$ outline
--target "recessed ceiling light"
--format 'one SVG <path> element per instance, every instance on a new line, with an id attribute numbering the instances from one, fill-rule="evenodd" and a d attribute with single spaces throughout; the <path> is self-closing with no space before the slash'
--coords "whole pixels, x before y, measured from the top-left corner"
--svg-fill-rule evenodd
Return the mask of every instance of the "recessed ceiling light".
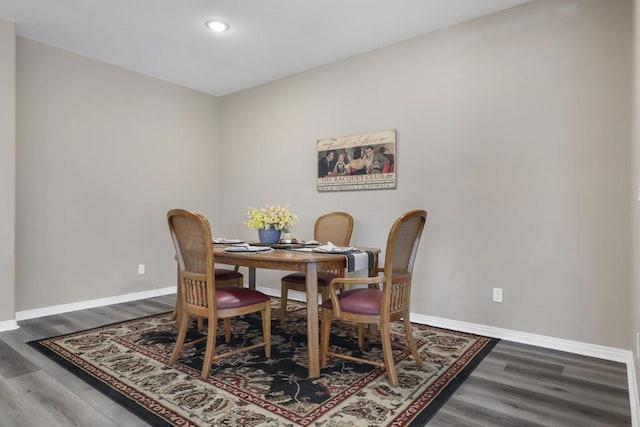
<path id="1" fill-rule="evenodd" d="M 227 30 L 228 30 L 229 26 L 224 22 L 216 20 L 211 20 L 206 22 L 206 27 L 215 32 L 223 32 Z"/>

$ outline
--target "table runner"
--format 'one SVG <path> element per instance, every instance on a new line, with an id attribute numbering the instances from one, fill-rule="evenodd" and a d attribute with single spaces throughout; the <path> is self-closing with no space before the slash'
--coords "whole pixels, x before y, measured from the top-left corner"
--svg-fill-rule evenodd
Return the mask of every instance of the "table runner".
<path id="1" fill-rule="evenodd" d="M 343 255 L 346 259 L 346 272 L 352 272 L 364 269 L 368 269 L 374 267 L 375 260 L 376 258 L 373 252 L 355 249 L 351 251 L 338 253 L 320 252 L 333 255 Z M 313 248 L 291 248 L 290 250 L 304 252 L 313 252 Z"/>
<path id="2" fill-rule="evenodd" d="M 356 250 L 344 254 L 346 258 L 347 272 L 351 272 L 363 269 L 366 269 L 374 267 L 375 257 L 375 253 L 367 251 Z"/>

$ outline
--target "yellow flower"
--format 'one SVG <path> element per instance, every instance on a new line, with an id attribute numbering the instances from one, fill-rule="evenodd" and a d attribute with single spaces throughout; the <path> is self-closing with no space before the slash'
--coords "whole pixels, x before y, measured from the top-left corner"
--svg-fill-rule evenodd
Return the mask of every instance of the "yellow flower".
<path id="1" fill-rule="evenodd" d="M 261 229 L 274 229 L 279 230 L 290 229 L 297 220 L 297 215 L 291 214 L 286 206 L 276 205 L 266 205 L 264 208 L 258 209 L 250 207 L 247 213 L 247 219 L 244 224 L 249 228 L 258 230 Z"/>

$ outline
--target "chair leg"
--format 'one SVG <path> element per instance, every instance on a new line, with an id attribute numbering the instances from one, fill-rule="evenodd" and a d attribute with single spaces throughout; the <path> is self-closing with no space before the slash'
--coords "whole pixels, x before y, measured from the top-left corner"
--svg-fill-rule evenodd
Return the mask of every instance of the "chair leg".
<path id="1" fill-rule="evenodd" d="M 208 319 L 208 327 L 206 345 L 205 355 L 203 363 L 202 371 L 201 375 L 202 379 L 207 379 L 209 375 L 211 368 L 212 363 L 215 350 L 217 331 L 217 319 Z"/>
<path id="2" fill-rule="evenodd" d="M 363 350 L 365 343 L 364 336 L 364 332 L 365 324 L 359 323 L 358 324 L 358 343 L 359 349 Z"/>
<path id="3" fill-rule="evenodd" d="M 171 321 L 176 320 L 178 317 L 178 306 L 180 300 L 181 302 L 181 294 L 180 289 L 181 289 L 180 285 L 181 279 L 180 273 L 179 262 L 177 264 L 177 292 L 176 303 L 170 318 Z"/>
<path id="4" fill-rule="evenodd" d="M 324 286 L 320 288 L 321 300 L 322 300 L 321 304 L 325 302 L 326 300 L 330 299 L 330 295 L 329 288 Z"/>
<path id="5" fill-rule="evenodd" d="M 263 338 L 265 345 L 264 351 L 267 358 L 271 358 L 271 314 L 270 303 L 267 303 L 266 308 L 262 312 L 262 320 L 263 334 Z"/>
<path id="6" fill-rule="evenodd" d="M 169 363 L 172 364 L 176 362 L 180 353 L 186 337 L 186 333 L 188 328 L 189 318 L 188 314 L 183 312 L 177 322 L 178 328 L 178 333 L 176 341 Z"/>
<path id="7" fill-rule="evenodd" d="M 231 340 L 231 335 L 230 318 L 224 318 L 223 320 L 224 324 L 225 338 L 225 343 L 229 344 Z"/>
<path id="8" fill-rule="evenodd" d="M 326 367 L 327 363 L 327 354 L 329 347 L 330 334 L 332 317 L 332 311 L 327 309 L 322 309 L 321 324 L 321 354 L 320 367 L 322 368 Z"/>
<path id="9" fill-rule="evenodd" d="M 197 317 L 197 330 L 200 332 L 204 330 L 204 319 L 201 317 Z"/>
<path id="10" fill-rule="evenodd" d="M 283 280 L 281 283 L 281 298 L 280 321 L 283 325 L 286 319 L 287 310 L 288 292 L 288 285 Z"/>
<path id="11" fill-rule="evenodd" d="M 398 381 L 393 356 L 391 345 L 390 330 L 390 326 L 389 322 L 381 322 L 381 341 L 384 359 L 384 363 L 391 386 L 395 387 L 398 385 Z"/>
<path id="12" fill-rule="evenodd" d="M 411 325 L 408 314 L 406 312 L 403 319 L 405 332 L 407 342 L 412 354 L 417 366 L 421 366 L 422 364 L 421 358 L 412 335 L 412 330 Z"/>

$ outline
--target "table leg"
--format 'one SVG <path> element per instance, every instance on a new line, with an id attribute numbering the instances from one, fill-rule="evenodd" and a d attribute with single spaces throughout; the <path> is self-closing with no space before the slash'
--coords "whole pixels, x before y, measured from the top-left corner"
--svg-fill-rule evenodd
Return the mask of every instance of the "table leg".
<path id="1" fill-rule="evenodd" d="M 249 273 L 249 288 L 253 290 L 257 289 L 256 288 L 256 268 L 254 267 L 248 267 Z"/>
<path id="2" fill-rule="evenodd" d="M 317 268 L 317 263 L 308 263 L 306 267 L 306 289 L 307 293 L 306 297 L 307 305 L 307 323 L 308 345 L 308 372 L 309 378 L 317 378 L 320 376 L 319 355 L 318 299 Z"/>

